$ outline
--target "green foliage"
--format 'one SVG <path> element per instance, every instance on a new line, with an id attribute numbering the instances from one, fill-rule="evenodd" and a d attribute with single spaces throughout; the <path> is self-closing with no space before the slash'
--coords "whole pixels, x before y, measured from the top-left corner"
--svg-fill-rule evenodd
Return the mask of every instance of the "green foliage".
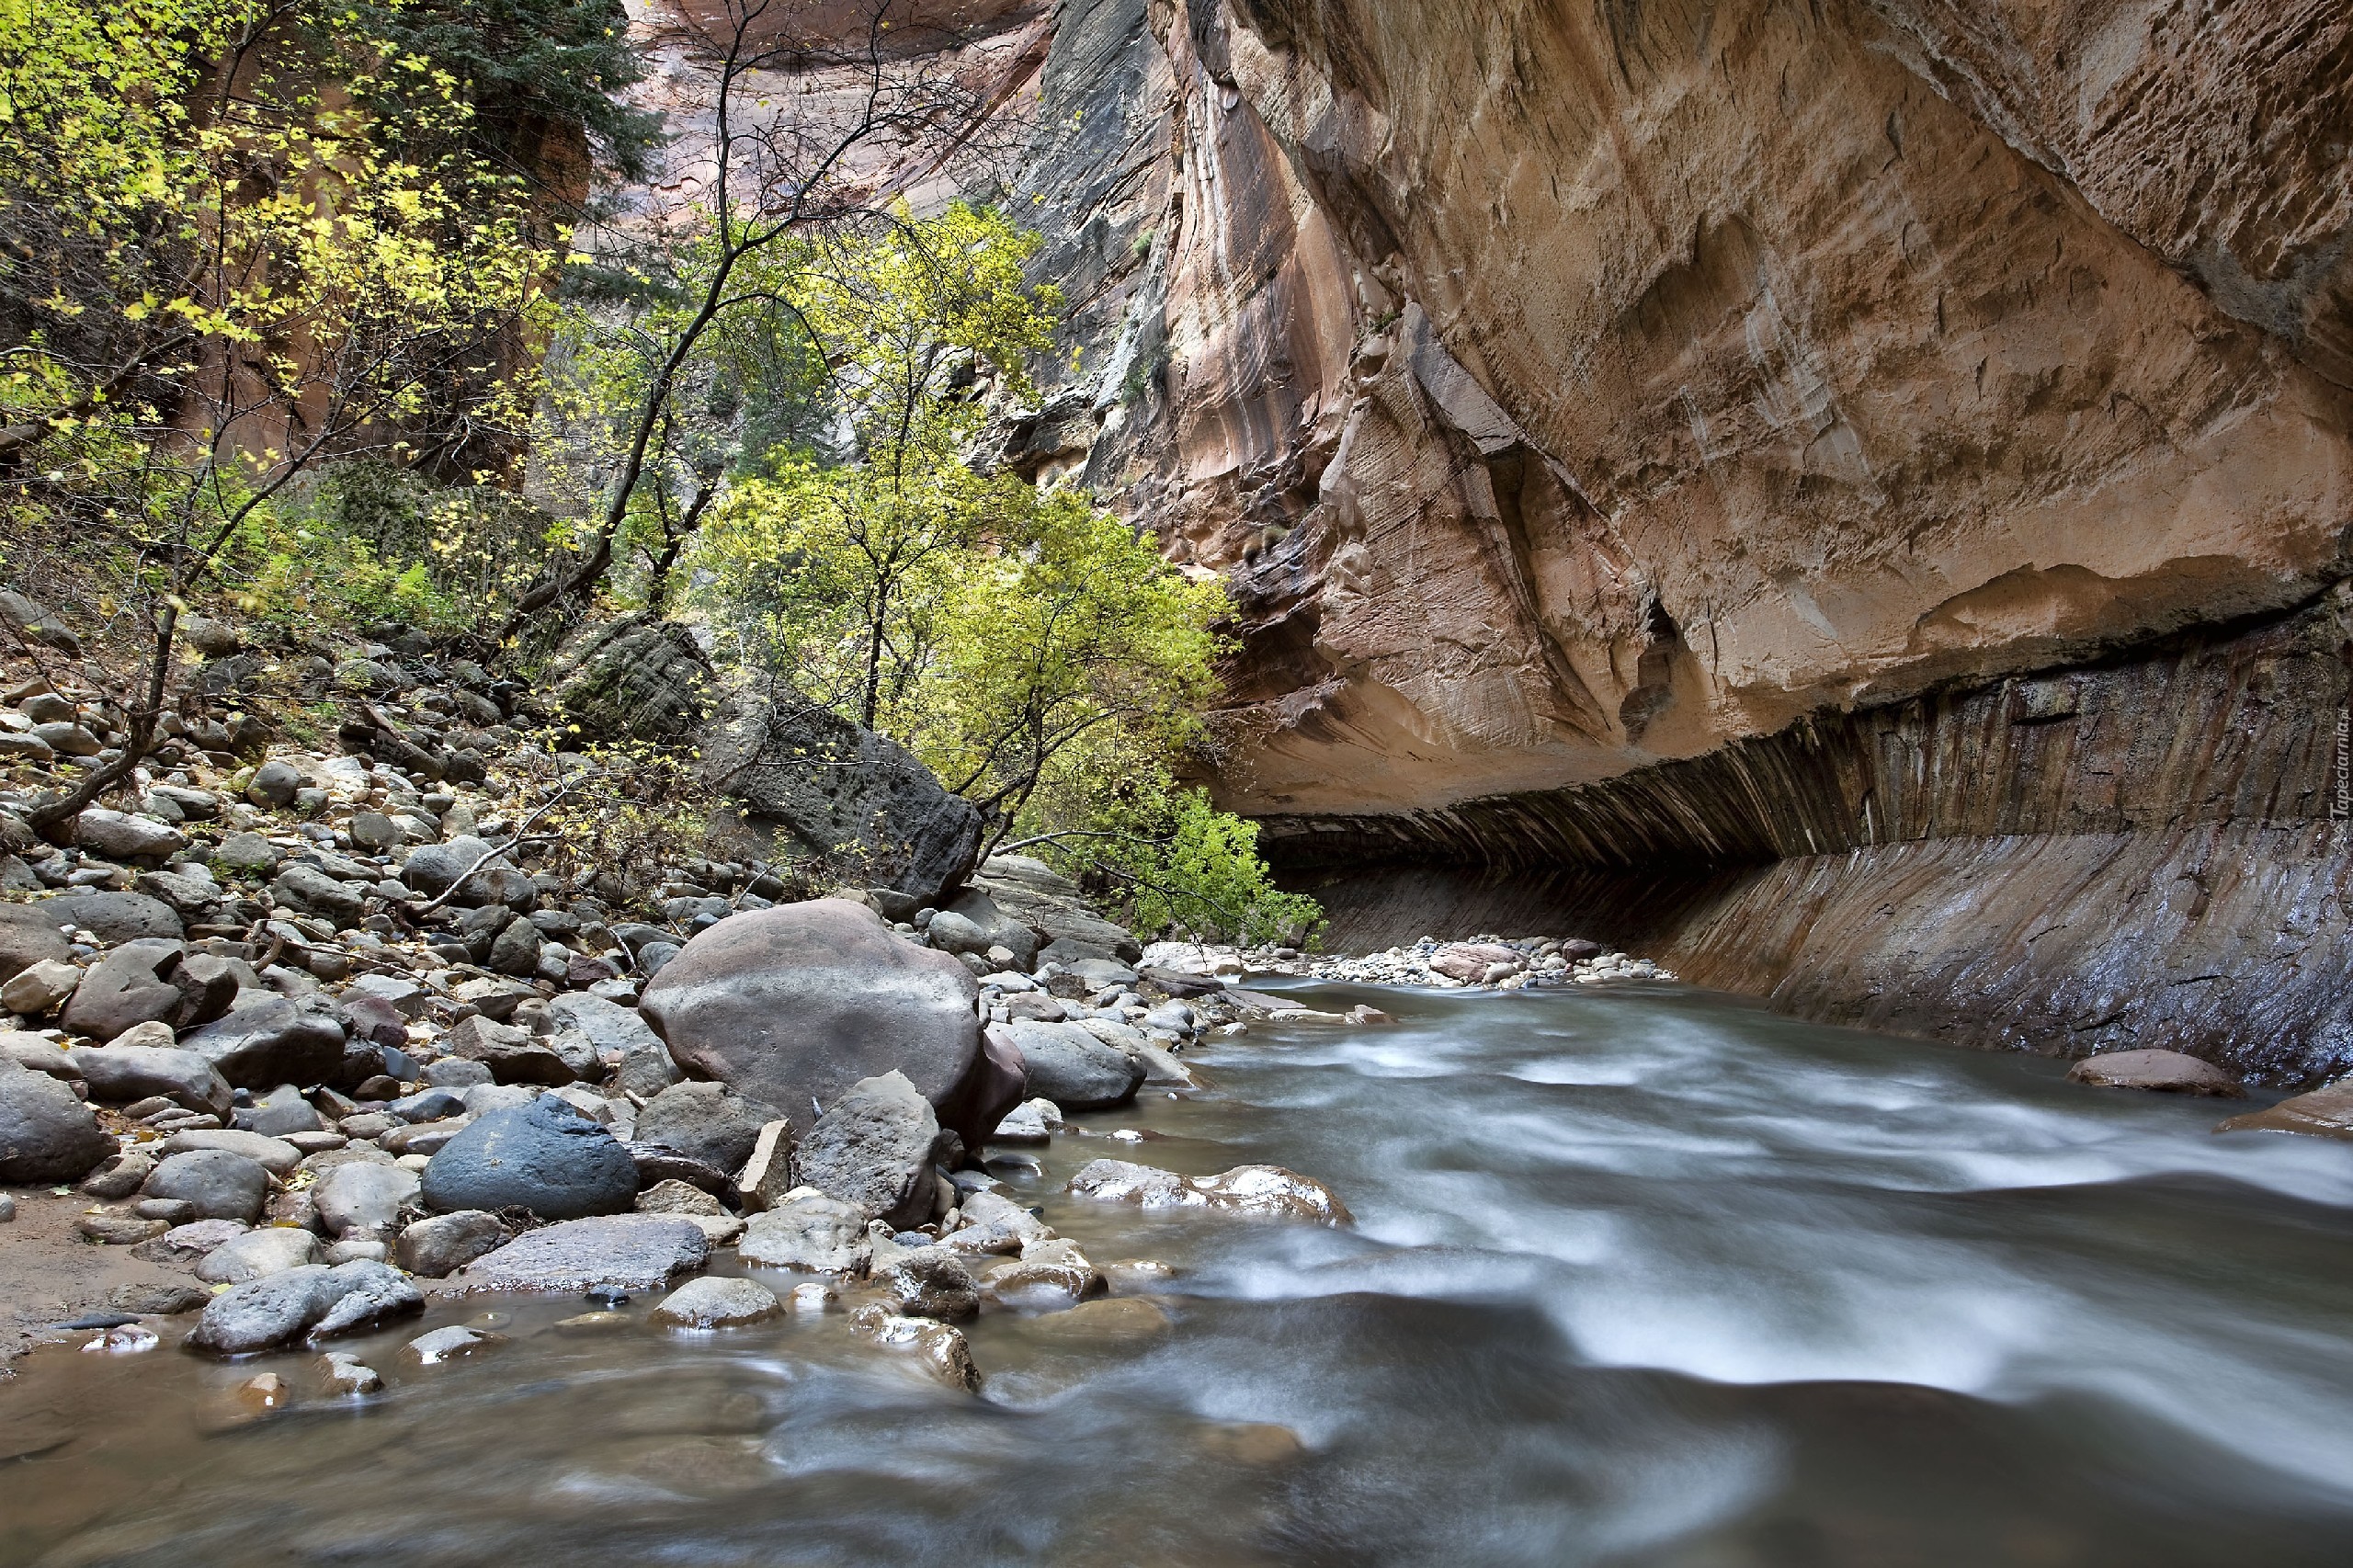
<path id="1" fill-rule="evenodd" d="M 1218 811 L 1199 790 L 1166 790 L 1156 782 L 1128 810 L 1157 830 L 1153 835 L 1110 838 L 1098 850 L 1047 850 L 1049 859 L 1077 859 L 1081 864 L 1063 867 L 1087 880 L 1122 883 L 1133 890 L 1131 925 L 1144 937 L 1239 943 L 1311 944 L 1323 923 L 1322 909 L 1313 898 L 1279 891 L 1256 851 L 1257 826 L 1232 813 Z"/>

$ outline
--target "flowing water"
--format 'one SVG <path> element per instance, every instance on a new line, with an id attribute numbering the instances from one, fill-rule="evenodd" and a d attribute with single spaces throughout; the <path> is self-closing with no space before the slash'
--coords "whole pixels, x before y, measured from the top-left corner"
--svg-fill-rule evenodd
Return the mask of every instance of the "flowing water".
<path id="1" fill-rule="evenodd" d="M 992 1314 L 971 1330 L 986 1399 L 955 1396 L 850 1335 L 840 1314 L 702 1337 L 655 1331 L 638 1301 L 601 1332 L 559 1328 L 579 1300 L 437 1303 L 423 1327 L 504 1312 L 509 1343 L 486 1358 L 404 1369 L 394 1352 L 420 1325 L 349 1343 L 392 1381 L 372 1401 L 333 1402 L 298 1356 L 227 1368 L 166 1349 L 117 1358 L 44 1348 L 0 1394 L 0 1422 L 50 1422 L 65 1442 L 0 1467 L 0 1561 L 68 1563 L 1235 1564 L 2064 1565 L 2341 1564 L 2353 1560 L 2353 1145 L 2264 1134 L 2210 1136 L 2215 1104 L 2072 1087 L 2057 1064 L 1819 1028 L 1699 992 L 1660 985 L 1566 994 L 1454 996 L 1317 987 L 1331 1001 L 1371 1000 L 1402 1015 L 1390 1028 L 1259 1033 L 1196 1052 L 1215 1087 L 1189 1100 L 1153 1096 L 999 1172 L 1098 1260 L 1152 1256 L 1177 1266 L 1164 1331 L 1131 1335 Z M 1078 1163 L 1109 1153 L 1202 1174 L 1249 1160 L 1284 1163 L 1334 1185 L 1358 1215 L 1353 1231 L 1077 1205 L 1059 1190 Z M 231 1417 L 230 1388 L 264 1368 L 288 1375 L 295 1405 L 258 1420 Z"/>

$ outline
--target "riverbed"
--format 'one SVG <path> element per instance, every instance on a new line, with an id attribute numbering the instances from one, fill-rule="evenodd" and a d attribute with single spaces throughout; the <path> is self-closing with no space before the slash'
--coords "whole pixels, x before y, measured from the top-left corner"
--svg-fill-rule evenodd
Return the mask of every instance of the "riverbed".
<path id="1" fill-rule="evenodd" d="M 2353 1145 L 2271 1134 L 2211 1135 L 2218 1104 L 2072 1086 L 2060 1063 L 1824 1028 L 1682 985 L 1639 984 L 1499 995 L 1298 985 L 1318 1007 L 1373 1003 L 1399 1019 L 1376 1028 L 1263 1028 L 1189 1052 L 1211 1086 L 1182 1099 L 1160 1092 L 990 1167 L 1099 1264 L 1142 1256 L 1175 1266 L 1154 1313 L 985 1317 L 968 1330 L 986 1395 L 960 1396 L 853 1335 L 842 1312 L 699 1336 L 654 1329 L 646 1297 L 592 1324 L 581 1300 L 469 1298 L 345 1347 L 384 1372 L 389 1389 L 366 1400 L 331 1398 L 302 1355 L 223 1366 L 171 1348 L 106 1357 L 47 1346 L 0 1388 L 0 1421 L 24 1456 L 0 1464 L 0 1563 L 738 1564 L 1638 1564 L 1696 1568 L 2342 1563 L 2353 1560 Z M 1283 1164 L 1330 1184 L 1355 1210 L 1352 1230 L 1094 1206 L 1061 1195 L 1070 1171 L 1103 1155 L 1203 1174 L 1253 1160 Z M 423 1330 L 488 1314 L 506 1343 L 470 1360 L 412 1367 L 397 1349 Z M 256 1416 L 233 1392 L 258 1370 L 285 1375 L 292 1403 Z"/>

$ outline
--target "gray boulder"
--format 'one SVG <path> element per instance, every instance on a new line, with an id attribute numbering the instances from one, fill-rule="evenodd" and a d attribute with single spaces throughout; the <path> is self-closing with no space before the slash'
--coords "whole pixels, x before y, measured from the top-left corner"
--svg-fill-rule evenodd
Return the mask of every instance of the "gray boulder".
<path id="1" fill-rule="evenodd" d="M 267 1170 L 256 1161 L 227 1149 L 203 1148 L 171 1154 L 157 1165 L 142 1187 L 143 1197 L 188 1201 L 199 1219 L 233 1220 L 250 1224 L 260 1212 L 271 1182 Z"/>
<path id="2" fill-rule="evenodd" d="M 502 1024 L 480 1016 L 461 1020 L 443 1040 L 444 1048 L 454 1057 L 484 1064 L 497 1083 L 560 1086 L 576 1081 L 576 1062 L 569 1061 L 555 1038 L 537 1036 L 519 1025 Z"/>
<path id="3" fill-rule="evenodd" d="M 357 924 L 365 910 L 365 895 L 358 885 L 345 882 L 311 865 L 296 862 L 284 867 L 270 886 L 271 892 L 280 903 L 346 926 Z"/>
<path id="4" fill-rule="evenodd" d="M 90 1110 L 65 1084 L 55 1077 L 17 1065 L 12 1058 L 0 1056 L 0 1183 L 77 1182 L 116 1152 L 114 1141 L 99 1128 Z"/>
<path id="5" fill-rule="evenodd" d="M 85 849 L 114 860 L 160 859 L 188 846 L 186 835 L 160 821 L 100 808 L 90 808 L 81 812 L 74 821 L 74 842 Z"/>
<path id="6" fill-rule="evenodd" d="M 801 1182 L 902 1231 L 931 1218 L 935 1183 L 933 1154 L 940 1131 L 932 1108 L 903 1074 L 894 1072 L 853 1085 L 816 1122 L 797 1151 L 796 1165 Z"/>
<path id="7" fill-rule="evenodd" d="M 404 1228 L 394 1247 L 394 1260 L 406 1271 L 426 1278 L 439 1278 L 506 1244 L 511 1234 L 496 1216 L 484 1210 L 470 1210 L 426 1217 Z"/>
<path id="8" fill-rule="evenodd" d="M 1145 1066 L 1076 1025 L 1017 1020 L 1004 1027 L 1018 1049 L 1027 1067 L 1029 1096 L 1049 1099 L 1066 1111 L 1109 1108 L 1130 1102 L 1147 1074 Z"/>
<path id="9" fill-rule="evenodd" d="M 358 1232 L 379 1237 L 389 1233 L 404 1206 L 419 1197 L 422 1182 L 417 1173 L 399 1165 L 350 1162 L 335 1165 L 320 1177 L 311 1189 L 320 1221 L 333 1235 L 342 1237 Z"/>
<path id="10" fill-rule="evenodd" d="M 188 1348 L 226 1356 L 250 1354 L 287 1345 L 304 1337 L 317 1339 L 378 1326 L 395 1318 L 422 1312 L 426 1303 L 421 1292 L 392 1268 L 380 1262 L 355 1261 L 330 1267 L 317 1265 L 298 1267 L 234 1286 L 211 1300 L 184 1344 Z"/>
<path id="11" fill-rule="evenodd" d="M 34 905 L 0 903 L 0 983 L 39 962 L 70 962 L 71 946 L 60 925 L 71 923 L 63 913 L 51 914 L 55 900 Z"/>
<path id="12" fill-rule="evenodd" d="M 635 1124 L 635 1141 L 665 1145 L 728 1175 L 744 1167 L 765 1125 L 782 1117 L 777 1109 L 748 1098 L 720 1083 L 681 1082 L 658 1093 L 640 1110 Z"/>
<path id="13" fill-rule="evenodd" d="M 1002 946 L 1014 954 L 1014 968 L 1026 972 L 1035 967 L 1040 942 L 1037 934 L 1019 920 L 1002 911 L 986 892 L 969 889 L 942 908 L 941 915 L 954 917 L 949 926 L 950 932 L 972 931 L 979 945 L 957 950 L 984 955 L 990 946 Z M 940 915 L 934 916 L 933 932 L 938 932 Z"/>
<path id="14" fill-rule="evenodd" d="M 216 970 L 209 973 L 190 967 L 177 940 L 143 937 L 113 949 L 85 972 L 60 1021 L 67 1030 L 109 1041 L 139 1024 L 159 1020 L 177 1030 L 206 1024 L 226 1014 L 239 989 L 234 976 Z"/>
<path id="15" fill-rule="evenodd" d="M 688 627 L 639 614 L 589 630 L 560 650 L 553 663 L 553 697 L 558 710 L 587 736 L 606 740 L 681 741 L 691 737 L 704 718 L 711 687 L 710 671 Z"/>
<path id="16" fill-rule="evenodd" d="M 895 892 L 910 914 L 919 905 L 938 905 L 970 873 L 986 822 L 976 807 L 946 790 L 922 763 L 894 742 L 798 699 L 782 706 L 752 697 L 703 737 L 706 775 L 743 806 L 745 825 L 772 835 L 780 851 L 822 857 L 847 880 Z"/>
<path id="17" fill-rule="evenodd" d="M 581 1291 L 602 1284 L 640 1290 L 656 1288 L 676 1274 L 701 1267 L 710 1246 L 704 1230 L 691 1219 L 674 1215 L 623 1213 L 551 1225 L 529 1232 L 466 1266 L 446 1290 L 452 1295 L 482 1290 Z"/>
<path id="18" fill-rule="evenodd" d="M 273 759 L 263 763 L 256 771 L 246 788 L 247 798 L 258 805 L 282 808 L 291 804 L 304 782 L 302 773 L 292 765 L 282 760 Z"/>
<path id="19" fill-rule="evenodd" d="M 61 894 L 35 906 L 42 915 L 53 918 L 57 923 L 88 930 L 108 943 L 120 943 L 145 937 L 182 938 L 186 932 L 181 917 L 163 902 L 141 893 L 119 892 L 82 892 Z"/>
<path id="20" fill-rule="evenodd" d="M 825 1273 L 858 1274 L 865 1268 L 869 1252 L 866 1230 L 868 1216 L 862 1208 L 820 1194 L 805 1193 L 753 1216 L 738 1244 L 738 1256 L 745 1263 L 757 1267 L 790 1268 Z"/>
<path id="21" fill-rule="evenodd" d="M 421 1185 L 426 1204 L 437 1210 L 523 1209 L 552 1221 L 625 1213 L 631 1210 L 639 1185 L 636 1163 L 607 1130 L 559 1097 L 544 1095 L 528 1106 L 489 1113 L 464 1129 L 431 1157 Z"/>
<path id="22" fill-rule="evenodd" d="M 653 1321 L 665 1326 L 696 1330 L 707 1330 L 745 1325 L 772 1318 L 781 1313 L 782 1304 L 775 1294 L 755 1281 L 739 1278 L 706 1277 L 690 1281 L 661 1301 L 650 1314 Z"/>
<path id="23" fill-rule="evenodd" d="M 502 929 L 493 940 L 485 965 L 494 972 L 523 977 L 535 975 L 539 968 L 541 939 L 539 928 L 529 917 L 517 915 Z"/>
<path id="24" fill-rule="evenodd" d="M 281 1085 L 248 1106 L 236 1108 L 232 1123 L 235 1129 L 278 1139 L 292 1134 L 326 1131 L 324 1120 L 296 1085 Z"/>
<path id="25" fill-rule="evenodd" d="M 190 1050 L 130 1046 L 74 1048 L 68 1056 L 88 1084 L 93 1098 L 108 1103 L 127 1103 L 161 1095 L 193 1111 L 227 1117 L 233 1104 L 233 1087 L 205 1057 Z"/>
<path id="26" fill-rule="evenodd" d="M 556 1025 L 559 1041 L 565 1036 L 576 1037 L 598 1066 L 609 1069 L 612 1086 L 648 1100 L 681 1078 L 660 1037 L 636 1010 L 601 997 L 568 992 L 549 1002 L 549 1013 Z"/>
<path id="27" fill-rule="evenodd" d="M 180 1048 L 204 1057 L 233 1087 L 264 1089 L 285 1083 L 313 1086 L 335 1078 L 344 1062 L 346 1037 L 343 1027 L 331 1014 L 307 1009 L 282 996 L 257 997 L 180 1040 Z"/>
<path id="28" fill-rule="evenodd" d="M 487 884 L 480 872 L 494 846 L 482 838 L 459 835 L 443 843 L 425 845 L 414 849 L 402 864 L 401 881 L 414 892 L 429 897 L 443 894 L 461 878 L 469 878 L 469 887 L 455 897 L 453 903 L 480 903 L 479 893 Z"/>
<path id="29" fill-rule="evenodd" d="M 210 1284 L 240 1284 L 320 1261 L 318 1240 L 311 1231 L 287 1226 L 270 1226 L 244 1233 L 207 1254 L 196 1267 L 197 1278 Z"/>
<path id="30" fill-rule="evenodd" d="M 646 988 L 641 1010 L 690 1074 L 722 1082 L 799 1121 L 813 1104 L 822 1109 L 857 1081 L 894 1071 L 903 1073 L 947 1124 L 975 1143 L 988 1131 L 972 1102 L 981 1056 L 974 979 L 951 955 L 917 948 L 896 937 L 871 909 L 845 900 L 824 899 L 736 915 L 694 937 Z"/>
<path id="31" fill-rule="evenodd" d="M 223 839 L 213 852 L 213 863 L 223 874 L 248 877 L 267 877 L 276 870 L 279 858 L 278 851 L 262 834 L 248 831 L 233 834 Z"/>

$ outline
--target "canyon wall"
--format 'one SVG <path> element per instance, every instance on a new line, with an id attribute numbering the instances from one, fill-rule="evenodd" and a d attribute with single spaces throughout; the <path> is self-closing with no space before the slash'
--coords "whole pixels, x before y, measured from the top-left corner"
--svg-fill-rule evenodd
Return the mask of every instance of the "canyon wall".
<path id="1" fill-rule="evenodd" d="M 2347 954 L 2334 737 L 2345 694 L 2336 606 L 2353 499 L 2353 11 L 2319 0 L 2219 5 L 1637 0 L 1063 0 L 1038 87 L 1040 136 L 1016 203 L 1050 235 L 1046 267 L 1077 303 L 1047 399 L 1013 427 L 1007 456 L 1032 473 L 1082 476 L 1192 565 L 1228 575 L 1240 603 L 1230 706 L 1217 715 L 1213 786 L 1299 877 L 1324 881 L 1346 937 L 1383 940 L 1545 910 L 1808 1015 L 2051 1051 L 2173 1043 L 2288 1081 L 2347 1064 L 2347 1006 L 2326 994 Z M 1382 877 L 1331 882 L 1329 867 L 1379 858 Z"/>

